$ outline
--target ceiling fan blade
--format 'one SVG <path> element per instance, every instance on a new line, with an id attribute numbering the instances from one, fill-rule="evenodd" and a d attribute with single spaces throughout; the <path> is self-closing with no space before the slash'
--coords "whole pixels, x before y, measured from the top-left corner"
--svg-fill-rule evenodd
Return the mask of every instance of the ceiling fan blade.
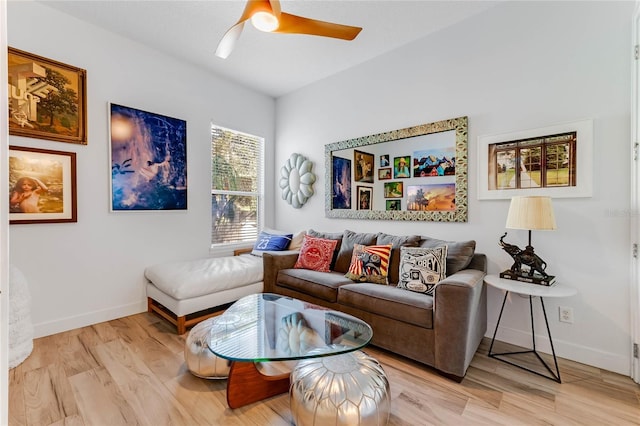
<path id="1" fill-rule="evenodd" d="M 281 6 L 279 0 L 269 0 L 270 5 L 273 13 L 278 19 L 279 20 L 280 19 L 281 11 Z"/>
<path id="2" fill-rule="evenodd" d="M 276 3 L 278 8 L 280 7 L 278 0 L 248 0 L 241 16 L 237 23 L 228 30 L 218 44 L 215 55 L 221 58 L 227 58 L 232 51 L 243 30 L 244 22 L 248 20 L 256 13 L 261 11 L 272 12 L 272 1 Z"/>
<path id="3" fill-rule="evenodd" d="M 219 43 L 216 50 L 215 55 L 223 59 L 226 59 L 234 49 L 235 45 L 241 34 L 244 26 L 244 22 L 239 22 L 227 31 Z"/>
<path id="4" fill-rule="evenodd" d="M 349 40 L 353 40 L 360 32 L 363 28 L 316 20 L 282 12 L 280 18 L 280 24 L 277 30 L 272 31 L 278 33 L 288 33 L 314 35 Z"/>

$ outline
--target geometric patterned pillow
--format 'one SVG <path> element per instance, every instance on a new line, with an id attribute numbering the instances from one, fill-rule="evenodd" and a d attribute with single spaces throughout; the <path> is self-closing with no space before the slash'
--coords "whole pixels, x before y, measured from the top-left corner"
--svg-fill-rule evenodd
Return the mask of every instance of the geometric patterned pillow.
<path id="1" fill-rule="evenodd" d="M 338 242 L 337 240 L 332 240 L 312 237 L 305 234 L 298 258 L 294 266 L 297 269 L 307 269 L 322 272 L 329 272 L 335 248 Z"/>
<path id="2" fill-rule="evenodd" d="M 401 252 L 399 272 L 399 280 L 398 287 L 404 289 L 425 294 L 432 295 L 438 283 L 445 278 L 447 250 L 447 246 L 443 246 L 434 248 L 412 247 L 401 247 Z"/>
<path id="3" fill-rule="evenodd" d="M 368 282 L 380 284 L 388 284 L 388 271 L 391 252 L 392 244 L 384 245 L 376 245 L 366 246 L 359 244 L 354 244 L 353 252 L 350 265 L 345 277 L 358 282 Z"/>

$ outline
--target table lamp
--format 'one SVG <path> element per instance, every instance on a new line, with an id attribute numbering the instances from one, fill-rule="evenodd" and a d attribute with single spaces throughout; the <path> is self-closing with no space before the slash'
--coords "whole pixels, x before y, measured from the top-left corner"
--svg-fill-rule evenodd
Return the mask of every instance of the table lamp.
<path id="1" fill-rule="evenodd" d="M 552 205 L 550 197 L 540 196 L 519 196 L 512 198 L 506 222 L 506 228 L 528 230 L 528 244 L 524 250 L 515 245 L 503 242 L 506 232 L 500 239 L 499 245 L 513 258 L 514 262 L 510 269 L 501 273 L 500 277 L 544 285 L 552 285 L 556 277 L 546 273 L 546 262 L 535 253 L 531 241 L 531 230 L 553 230 L 557 229 Z"/>

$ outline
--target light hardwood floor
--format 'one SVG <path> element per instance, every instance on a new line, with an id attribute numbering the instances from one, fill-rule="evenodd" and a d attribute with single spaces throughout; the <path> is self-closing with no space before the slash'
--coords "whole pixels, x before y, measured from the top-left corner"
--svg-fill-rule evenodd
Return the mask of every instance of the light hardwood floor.
<path id="1" fill-rule="evenodd" d="M 200 379 L 189 373 L 184 362 L 183 352 L 185 335 L 179 337 L 166 322 L 151 314 L 144 313 L 34 340 L 34 352 L 25 362 L 10 371 L 9 402 L 9 419 L 12 426 L 25 425 L 292 425 L 287 393 L 233 411 L 226 406 L 225 382 Z M 640 425 L 640 387 L 627 377 L 569 361 L 560 360 L 562 385 L 487 357 L 488 339 L 484 340 L 462 383 L 456 383 L 443 377 L 426 367 L 385 351 L 370 347 L 365 350 L 382 363 L 391 385 L 391 425 Z M 498 351 L 511 349 L 496 346 Z"/>

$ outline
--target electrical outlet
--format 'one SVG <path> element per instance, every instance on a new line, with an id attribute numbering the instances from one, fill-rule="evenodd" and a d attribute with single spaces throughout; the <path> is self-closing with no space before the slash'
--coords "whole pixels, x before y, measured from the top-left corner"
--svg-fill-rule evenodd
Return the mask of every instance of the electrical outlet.
<path id="1" fill-rule="evenodd" d="M 573 310 L 571 307 L 560 306 L 559 309 L 559 321 L 561 322 L 570 323 L 574 323 Z"/>

